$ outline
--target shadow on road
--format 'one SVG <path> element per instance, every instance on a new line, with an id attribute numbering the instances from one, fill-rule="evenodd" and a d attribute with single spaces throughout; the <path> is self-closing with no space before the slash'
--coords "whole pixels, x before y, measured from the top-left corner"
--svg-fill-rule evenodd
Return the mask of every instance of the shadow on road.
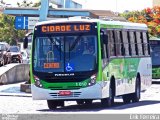
<path id="1" fill-rule="evenodd" d="M 119 110 L 124 109 L 133 108 L 143 106 L 151 105 L 160 103 L 160 101 L 148 100 L 143 100 L 145 101 L 140 101 L 136 103 L 124 104 L 122 104 L 121 106 L 117 106 L 109 109 L 111 109 Z"/>
<path id="2" fill-rule="evenodd" d="M 152 84 L 159 84 L 160 86 L 160 81 L 152 81 Z"/>
<path id="3" fill-rule="evenodd" d="M 78 104 L 63 107 L 57 108 L 53 110 L 47 109 L 38 110 L 36 111 L 47 112 L 94 112 L 104 110 L 120 110 L 125 109 L 138 107 L 143 106 L 151 105 L 160 103 L 160 101 L 146 100 L 145 101 L 141 101 L 136 103 L 125 104 L 122 102 L 115 102 L 115 104 L 111 107 L 103 107 L 100 102 L 95 102 L 91 105 L 90 106 L 88 105 L 82 104 L 84 105 L 76 105 Z"/>

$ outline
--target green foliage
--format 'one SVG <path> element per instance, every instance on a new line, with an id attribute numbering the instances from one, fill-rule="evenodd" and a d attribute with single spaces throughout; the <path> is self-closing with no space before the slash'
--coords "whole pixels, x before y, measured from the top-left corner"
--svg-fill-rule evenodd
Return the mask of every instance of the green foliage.
<path id="1" fill-rule="evenodd" d="M 16 17 L 7 15 L 1 14 L 0 15 L 0 41 L 4 41 L 12 45 L 17 45 L 17 42 L 23 42 L 23 39 L 26 33 L 27 33 L 26 30 L 16 30 L 14 24 L 15 18 Z M 40 1 L 36 3 L 33 4 L 32 2 L 28 2 L 28 0 L 23 0 L 20 4 L 18 1 L 17 5 L 20 7 L 39 7 L 41 2 Z M 5 4 L 4 0 L 0 0 L 0 2 L 2 5 L 6 5 Z"/>
<path id="2" fill-rule="evenodd" d="M 38 7 L 42 4 L 41 3 L 39 0 L 36 4 L 35 2 L 32 7 Z"/>
<path id="3" fill-rule="evenodd" d="M 15 45 L 22 40 L 25 35 L 26 31 L 24 30 L 16 30 L 14 26 L 14 23 L 15 17 L 7 15 L 1 14 L 0 17 L 0 41 L 4 41 L 12 45 Z"/>
<path id="4" fill-rule="evenodd" d="M 38 3 L 28 2 L 28 0 L 24 0 L 20 3 L 21 2 L 17 2 L 18 7 L 38 7 L 42 4 L 41 3 L 40 1 L 36 2 Z"/>
<path id="5" fill-rule="evenodd" d="M 150 34 L 150 36 L 160 37 L 160 6 L 155 6 L 152 8 L 147 8 L 141 11 L 138 11 L 126 12 L 120 15 L 124 17 L 129 21 L 132 22 L 140 23 L 144 23 L 148 26 L 148 30 Z"/>
<path id="6" fill-rule="evenodd" d="M 144 16 L 145 14 L 144 10 L 140 11 L 131 11 L 125 12 L 119 15 L 121 16 L 127 19 L 127 20 L 132 17 L 137 18 L 139 17 L 137 16 Z"/>
<path id="7" fill-rule="evenodd" d="M 28 2 L 27 0 L 23 0 L 22 3 L 17 2 L 18 7 L 32 7 L 33 3 L 34 2 Z"/>
<path id="8" fill-rule="evenodd" d="M 5 3 L 4 0 L 0 0 L 0 3 L 3 5 L 7 4 Z"/>

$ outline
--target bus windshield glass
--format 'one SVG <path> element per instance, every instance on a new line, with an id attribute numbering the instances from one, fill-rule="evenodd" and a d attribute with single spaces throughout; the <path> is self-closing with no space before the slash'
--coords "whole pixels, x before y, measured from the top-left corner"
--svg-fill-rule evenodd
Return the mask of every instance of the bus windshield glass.
<path id="1" fill-rule="evenodd" d="M 151 45 L 152 53 L 151 52 L 152 60 L 152 65 L 155 66 L 160 65 L 159 59 L 160 61 L 160 48 L 159 44 L 157 45 Z"/>
<path id="2" fill-rule="evenodd" d="M 79 72 L 92 71 L 96 69 L 97 59 L 97 36 L 95 35 L 85 34 L 81 33 L 83 34 L 72 34 L 74 35 L 68 34 L 70 35 L 64 34 L 66 35 L 61 34 L 53 35 L 55 34 L 50 34 L 38 37 L 39 36 L 35 37 L 33 61 L 34 66 L 33 69 L 37 72 L 63 72 Z"/>

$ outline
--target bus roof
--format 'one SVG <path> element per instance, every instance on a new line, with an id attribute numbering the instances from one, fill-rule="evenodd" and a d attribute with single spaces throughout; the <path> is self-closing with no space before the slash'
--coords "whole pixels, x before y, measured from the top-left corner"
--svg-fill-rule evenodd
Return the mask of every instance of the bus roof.
<path id="1" fill-rule="evenodd" d="M 144 30 L 148 30 L 148 29 L 146 24 L 136 23 L 127 22 L 115 21 L 107 21 L 98 19 L 94 19 L 86 18 L 86 19 L 78 17 L 79 18 L 75 17 L 70 17 L 72 18 L 64 18 L 47 21 L 39 22 L 36 24 L 36 26 L 48 24 L 55 23 L 65 23 L 80 22 L 86 22 L 91 23 L 96 22 L 100 23 L 101 27 L 104 28 L 113 28 L 128 29 L 135 29 Z"/>
<path id="2" fill-rule="evenodd" d="M 152 37 L 148 39 L 150 40 L 154 40 L 157 41 L 155 40 L 160 41 L 160 38 L 155 37 Z"/>

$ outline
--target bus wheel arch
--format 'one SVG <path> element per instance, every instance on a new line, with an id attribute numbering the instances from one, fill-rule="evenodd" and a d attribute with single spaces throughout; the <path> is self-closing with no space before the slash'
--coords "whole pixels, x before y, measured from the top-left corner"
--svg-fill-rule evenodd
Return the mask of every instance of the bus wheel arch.
<path id="1" fill-rule="evenodd" d="M 137 73 L 137 75 L 135 85 L 135 91 L 132 95 L 132 102 L 139 102 L 141 89 L 141 80 L 140 73 Z"/>
<path id="2" fill-rule="evenodd" d="M 84 104 L 85 101 L 83 100 L 76 100 L 77 104 L 80 105 Z"/>
<path id="3" fill-rule="evenodd" d="M 110 80 L 110 88 L 112 93 L 110 94 L 112 94 L 111 98 L 112 96 L 111 101 L 113 105 L 114 103 L 114 98 L 116 94 L 116 86 L 115 77 L 113 75 Z"/>
<path id="4" fill-rule="evenodd" d="M 140 90 L 141 88 L 141 77 L 140 73 L 137 73 L 136 84 L 139 84 Z M 137 80 L 137 78 L 138 78 L 138 79 Z"/>
<path id="5" fill-rule="evenodd" d="M 47 100 L 48 108 L 52 110 L 57 108 L 57 106 L 65 107 L 64 106 L 64 101 L 62 100 L 56 100 L 58 101 L 54 100 Z"/>
<path id="6" fill-rule="evenodd" d="M 131 101 L 134 102 L 138 102 L 140 98 L 141 84 L 141 80 L 140 73 L 137 73 L 136 79 L 135 82 L 135 92 L 134 93 L 126 94 L 122 96 L 124 103 L 130 103 Z"/>
<path id="7" fill-rule="evenodd" d="M 115 89 L 115 79 L 113 75 L 110 80 L 109 91 L 109 96 L 110 97 L 101 99 L 101 102 L 102 106 L 106 107 L 104 106 L 111 107 L 114 103 Z"/>

